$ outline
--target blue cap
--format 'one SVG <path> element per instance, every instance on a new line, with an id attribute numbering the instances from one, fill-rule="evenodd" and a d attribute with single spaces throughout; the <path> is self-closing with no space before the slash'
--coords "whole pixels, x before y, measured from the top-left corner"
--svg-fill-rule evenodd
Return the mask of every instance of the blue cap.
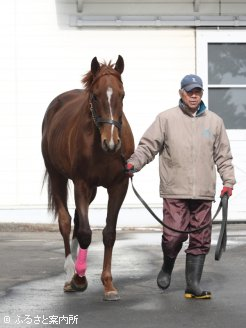
<path id="1" fill-rule="evenodd" d="M 181 89 L 183 89 L 188 92 L 195 88 L 198 88 L 203 89 L 203 84 L 202 80 L 199 76 L 192 74 L 188 75 L 186 75 L 181 81 Z"/>

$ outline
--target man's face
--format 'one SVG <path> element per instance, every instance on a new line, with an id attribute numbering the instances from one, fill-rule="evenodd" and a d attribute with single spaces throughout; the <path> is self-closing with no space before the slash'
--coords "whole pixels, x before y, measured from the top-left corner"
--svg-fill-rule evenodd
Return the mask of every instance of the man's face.
<path id="1" fill-rule="evenodd" d="M 181 97 L 183 101 L 188 107 L 192 112 L 195 112 L 198 108 L 200 104 L 203 93 L 203 90 L 199 88 L 195 88 L 190 91 L 186 91 L 183 89 L 182 88 L 179 92 Z"/>

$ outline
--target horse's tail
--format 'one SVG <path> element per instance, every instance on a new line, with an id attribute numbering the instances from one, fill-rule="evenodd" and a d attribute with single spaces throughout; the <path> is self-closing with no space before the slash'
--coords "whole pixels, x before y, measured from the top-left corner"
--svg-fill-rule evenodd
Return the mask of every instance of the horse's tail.
<path id="1" fill-rule="evenodd" d="M 46 169 L 43 180 L 43 187 L 46 181 L 47 182 L 48 202 L 48 211 L 49 211 L 54 213 L 54 219 L 56 219 L 58 215 L 58 204 L 56 201 L 57 197 L 53 196 L 56 195 L 62 200 L 62 201 L 65 207 L 66 207 L 68 195 L 67 184 L 67 179 L 62 178 L 63 182 L 62 180 L 63 183 L 59 185 L 59 189 L 57 190 L 54 189 L 54 185 L 52 185 L 50 176 L 48 170 Z"/>
<path id="2" fill-rule="evenodd" d="M 48 211 L 53 212 L 55 211 L 55 205 L 53 199 L 52 192 L 51 183 L 48 171 L 47 170 L 46 168 L 43 179 L 42 188 L 42 190 L 44 186 L 47 181 L 48 200 Z"/>

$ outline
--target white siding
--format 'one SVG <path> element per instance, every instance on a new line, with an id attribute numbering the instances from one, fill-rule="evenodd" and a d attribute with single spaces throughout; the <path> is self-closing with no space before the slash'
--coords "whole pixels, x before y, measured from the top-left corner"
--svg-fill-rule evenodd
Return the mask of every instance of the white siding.
<path id="1" fill-rule="evenodd" d="M 100 61 L 116 60 L 119 53 L 123 56 L 125 61 L 125 68 L 123 79 L 126 95 L 124 102 L 124 109 L 132 127 L 136 144 L 143 133 L 159 112 L 177 104 L 180 79 L 186 74 L 195 72 L 195 31 L 189 28 L 157 28 L 123 29 L 119 28 L 101 29 L 63 29 L 58 26 L 55 1 L 47 0 L 14 0 L 1 2 L 0 37 L 1 42 L 0 63 L 1 67 L 0 82 L 1 97 L 0 144 L 1 157 L 0 172 L 1 183 L 0 196 L 0 220 L 26 221 L 44 222 L 45 212 L 40 211 L 46 209 L 47 202 L 46 188 L 41 192 L 44 167 L 40 149 L 42 119 L 49 102 L 58 94 L 67 90 L 81 87 L 80 79 L 89 70 L 91 59 L 96 55 Z M 147 202 L 156 208 L 162 206 L 162 201 L 159 196 L 158 161 L 157 159 L 134 177 L 135 185 Z M 129 226 L 156 225 L 147 212 L 140 210 L 136 218 L 131 214 Z M 100 190 L 93 204 L 94 208 L 105 208 L 107 202 L 106 191 Z M 134 208 L 140 206 L 130 187 L 123 208 Z M 23 214 L 23 210 L 29 210 L 29 214 Z M 31 212 L 35 209 L 39 211 Z"/>

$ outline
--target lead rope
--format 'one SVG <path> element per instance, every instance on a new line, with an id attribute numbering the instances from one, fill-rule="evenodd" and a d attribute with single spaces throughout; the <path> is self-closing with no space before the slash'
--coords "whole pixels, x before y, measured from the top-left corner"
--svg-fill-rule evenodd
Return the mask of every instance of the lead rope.
<path id="1" fill-rule="evenodd" d="M 222 207 L 222 221 L 221 228 L 216 248 L 215 253 L 215 260 L 219 261 L 222 255 L 222 251 L 226 251 L 227 235 L 227 224 L 228 206 L 228 202 L 229 196 L 228 198 L 227 192 L 221 199 L 221 200 L 215 214 L 214 215 L 212 219 L 212 223 L 213 222 L 219 213 Z M 132 188 L 135 194 L 140 201 L 144 206 L 157 221 L 164 227 L 170 230 L 175 232 L 188 234 L 191 233 L 199 231 L 204 229 L 210 225 L 210 222 L 207 224 L 196 229 L 183 231 L 184 230 L 179 230 L 171 227 L 167 225 L 161 220 L 159 218 L 152 210 L 139 194 L 135 188 L 133 184 L 133 179 L 131 176 L 131 180 Z"/>
<path id="2" fill-rule="evenodd" d="M 221 203 L 222 201 L 222 221 L 221 228 L 217 244 L 215 252 L 215 260 L 219 261 L 222 255 L 222 251 L 224 251 L 225 253 L 227 241 L 227 225 L 228 207 L 228 202 L 229 196 L 228 198 L 227 192 L 222 198 Z"/>
<path id="3" fill-rule="evenodd" d="M 135 194 L 140 201 L 144 206 L 157 221 L 164 227 L 175 232 L 189 234 L 189 233 L 193 233 L 204 229 L 210 225 L 210 222 L 198 228 L 190 230 L 179 230 L 169 226 L 169 225 L 166 224 L 160 219 L 159 218 L 148 205 L 139 194 L 135 188 L 133 184 L 133 179 L 131 176 L 131 180 L 132 188 Z M 222 207 L 222 198 L 221 200 L 218 207 L 216 212 L 212 219 L 213 222 L 219 213 Z"/>

